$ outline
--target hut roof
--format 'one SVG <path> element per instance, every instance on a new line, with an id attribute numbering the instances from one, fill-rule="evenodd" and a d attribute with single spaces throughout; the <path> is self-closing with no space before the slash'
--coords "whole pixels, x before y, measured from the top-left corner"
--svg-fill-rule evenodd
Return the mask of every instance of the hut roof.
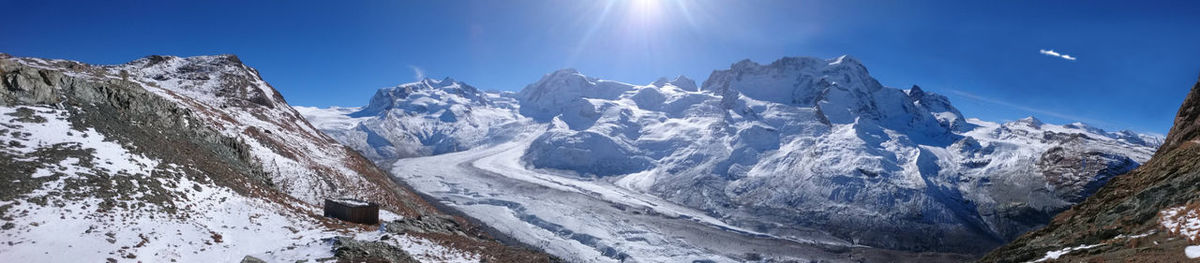
<path id="1" fill-rule="evenodd" d="M 356 199 L 348 198 L 338 198 L 336 199 L 331 199 L 332 201 L 348 207 L 363 207 L 371 205 L 369 204 L 371 203 L 365 201 Z"/>

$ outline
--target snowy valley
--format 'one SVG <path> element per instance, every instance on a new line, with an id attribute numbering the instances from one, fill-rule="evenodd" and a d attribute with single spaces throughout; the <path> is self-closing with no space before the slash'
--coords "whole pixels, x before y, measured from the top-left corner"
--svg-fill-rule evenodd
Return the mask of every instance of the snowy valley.
<path id="1" fill-rule="evenodd" d="M 516 93 L 482 91 L 461 81 L 428 79 L 379 90 L 365 107 L 295 108 L 319 130 L 359 152 L 413 188 L 503 234 L 567 260 L 583 262 L 742 261 L 763 259 L 958 261 L 971 259 L 1049 221 L 1052 216 L 1089 196 L 1112 177 L 1132 170 L 1149 159 L 1164 139 L 1127 131 L 1109 132 L 1081 123 L 1051 125 L 1032 118 L 1000 123 L 964 117 L 945 97 L 919 88 L 899 89 L 881 85 L 856 58 L 845 56 L 830 59 L 787 57 L 765 65 L 746 60 L 716 71 L 700 84 L 683 76 L 637 85 L 591 77 L 570 69 L 555 71 Z"/>

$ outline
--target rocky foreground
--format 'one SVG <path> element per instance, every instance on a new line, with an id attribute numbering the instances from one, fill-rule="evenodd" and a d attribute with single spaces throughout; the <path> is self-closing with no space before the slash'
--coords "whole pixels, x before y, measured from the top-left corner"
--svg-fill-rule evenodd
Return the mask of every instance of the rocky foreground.
<path id="1" fill-rule="evenodd" d="M 137 261 L 231 262 L 257 259 L 270 261 L 321 260 L 403 262 L 420 261 L 474 262 L 478 261 L 507 262 L 548 261 L 552 258 L 541 253 L 500 244 L 471 223 L 436 209 L 405 186 L 394 181 L 365 158 L 317 131 L 251 68 L 232 55 L 193 57 L 151 56 L 120 65 L 89 65 L 72 61 L 13 57 L 0 53 L 0 168 L 0 238 L 0 258 L 23 262 L 88 261 Z M 322 217 L 319 201 L 331 197 L 354 197 L 382 203 L 383 228 L 346 223 Z"/>

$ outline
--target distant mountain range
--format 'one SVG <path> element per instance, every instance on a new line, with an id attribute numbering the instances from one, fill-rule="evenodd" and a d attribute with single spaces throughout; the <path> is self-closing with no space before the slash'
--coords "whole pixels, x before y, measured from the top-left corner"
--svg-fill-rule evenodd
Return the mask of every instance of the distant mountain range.
<path id="1" fill-rule="evenodd" d="M 762 256 L 797 259 L 801 256 L 724 249 L 720 246 L 671 241 L 666 231 L 644 230 L 632 236 L 620 225 L 601 227 L 575 224 L 596 211 L 562 214 L 557 205 L 541 199 L 564 193 L 583 193 L 583 199 L 622 207 L 616 220 L 646 220 L 640 211 L 669 214 L 671 218 L 755 236 L 849 248 L 868 247 L 906 251 L 979 255 L 1049 221 L 1051 217 L 1089 196 L 1115 176 L 1131 171 L 1150 159 L 1164 138 L 1126 131 L 1109 132 L 1081 123 L 1049 125 L 1032 117 L 1002 124 L 964 117 L 946 97 L 916 87 L 901 89 L 881 85 L 856 58 L 844 56 L 831 59 L 787 57 L 765 65 L 746 60 L 712 73 L 701 85 L 683 76 L 639 85 L 590 77 L 570 69 L 555 71 L 517 93 L 483 91 L 455 79 L 425 80 L 379 90 L 366 107 L 296 108 L 318 129 L 359 152 L 417 189 L 535 246 L 540 239 L 557 238 L 569 244 L 537 245 L 549 252 L 576 262 L 636 259 L 684 260 L 713 255 L 728 260 L 747 260 Z M 832 252 L 828 259 L 853 259 L 852 252 Z M 525 191 L 534 186 L 552 189 L 558 194 Z M 496 208 L 515 215 L 511 218 L 498 217 Z M 644 228 L 669 229 L 665 226 L 648 223 Z"/>
<path id="2" fill-rule="evenodd" d="M 1067 262 L 1192 262 L 1200 257 L 1200 246 L 1195 245 L 1200 239 L 1200 206 L 1196 206 L 1200 196 L 1200 149 L 1197 144 L 1200 136 L 1200 83 L 1196 83 L 1184 100 L 1165 140 L 1151 159 L 1142 166 L 1126 174 L 1116 177 L 1085 200 L 1053 218 L 1048 226 L 1028 233 L 1008 244 L 993 251 L 980 261 L 986 262 L 1054 261 Z"/>

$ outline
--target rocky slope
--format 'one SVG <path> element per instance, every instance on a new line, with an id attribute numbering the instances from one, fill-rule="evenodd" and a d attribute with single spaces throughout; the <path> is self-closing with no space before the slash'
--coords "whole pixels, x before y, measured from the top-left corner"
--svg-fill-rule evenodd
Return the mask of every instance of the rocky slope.
<path id="1" fill-rule="evenodd" d="M 273 261 L 328 258 L 386 260 L 461 261 L 548 258 L 535 252 L 503 246 L 460 219 L 439 212 L 406 187 L 396 183 L 366 159 L 316 130 L 252 69 L 232 55 L 193 57 L 151 56 L 121 65 L 96 66 L 70 61 L 12 57 L 0 54 L 0 168 L 0 179 L 11 184 L 0 193 L 0 234 L 8 243 L 0 248 L 3 258 L 34 261 L 93 260 L 97 261 L 194 260 L 237 261 L 248 255 Z M 404 231 L 374 231 L 375 227 L 347 224 L 321 217 L 319 201 L 328 197 L 356 197 L 382 203 L 388 230 L 401 226 L 412 226 Z M 389 258 L 363 257 L 360 252 L 373 247 L 402 253 Z M 341 236 L 345 241 L 333 246 L 323 240 Z"/>
<path id="2" fill-rule="evenodd" d="M 434 134 L 454 138 L 478 138 L 482 134 L 504 134 L 503 139 L 475 140 L 460 149 L 487 147 L 514 137 L 524 150 L 513 163 L 530 173 L 553 174 L 601 188 L 612 185 L 699 210 L 730 225 L 787 239 L 833 238 L 849 244 L 912 251 L 934 251 L 979 254 L 1047 222 L 1050 217 L 1087 196 L 1115 175 L 1127 172 L 1150 158 L 1161 139 L 1129 132 L 1108 132 L 1079 123 L 1053 126 L 1032 118 L 1005 123 L 994 123 L 964 117 L 945 97 L 914 86 L 906 90 L 883 86 L 855 59 L 845 56 L 832 59 L 789 57 L 765 65 L 746 60 L 714 73 L 701 85 L 683 77 L 636 85 L 590 77 L 570 69 L 553 72 L 514 95 L 473 91 L 444 101 L 477 111 L 518 113 L 493 122 L 481 121 L 463 122 L 439 118 L 448 111 L 416 111 L 393 105 L 390 112 L 436 123 L 433 127 L 469 126 L 479 129 L 432 129 L 398 124 L 379 129 L 360 124 L 397 122 L 386 116 L 355 114 L 351 112 L 380 112 L 376 98 L 366 110 L 306 108 L 305 114 L 328 134 L 361 152 L 419 152 L 372 145 L 449 149 L 447 145 L 406 143 L 414 138 L 380 136 L 391 144 L 371 143 L 363 136 L 345 136 L 364 127 L 379 134 Z M 427 81 L 402 86 L 434 86 Z M 470 123 L 505 123 L 484 126 Z M 487 107 L 491 102 L 505 107 Z"/>
<path id="3" fill-rule="evenodd" d="M 1200 196 L 1200 148 L 1197 142 L 1200 135 L 1200 85 L 1199 81 L 1192 89 L 1180 108 L 1173 125 L 1162 145 L 1150 160 L 1135 170 L 1113 178 L 1093 195 L 1057 216 L 1045 227 L 1026 234 L 1012 242 L 991 252 L 980 261 L 986 262 L 1054 261 L 1069 262 L 1099 262 L 1110 261 L 1133 262 L 1184 262 L 1200 258 L 1200 229 L 1200 206 L 1196 206 Z"/>

